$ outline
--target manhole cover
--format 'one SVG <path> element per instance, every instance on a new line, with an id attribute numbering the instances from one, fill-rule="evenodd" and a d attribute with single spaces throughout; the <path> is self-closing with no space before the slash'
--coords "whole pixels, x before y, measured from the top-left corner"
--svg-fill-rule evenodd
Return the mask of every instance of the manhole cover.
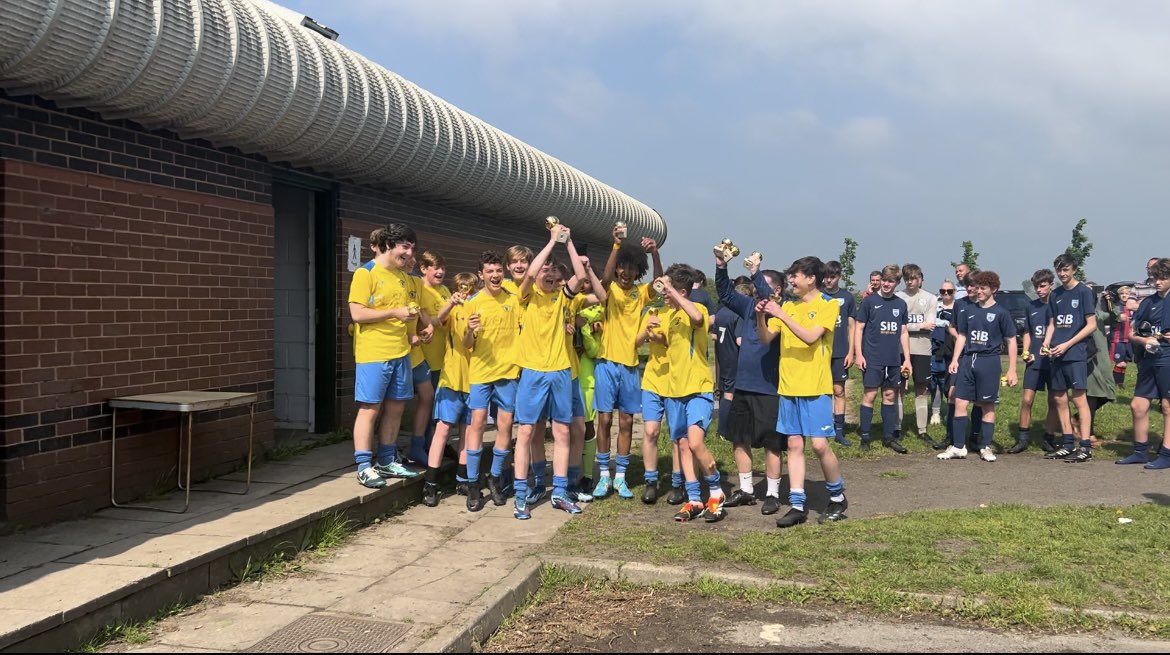
<path id="1" fill-rule="evenodd" d="M 310 653 L 343 652 L 390 652 L 392 646 L 406 635 L 411 626 L 404 624 L 365 620 L 317 614 L 311 614 L 300 618 L 248 649 L 249 652 Z"/>

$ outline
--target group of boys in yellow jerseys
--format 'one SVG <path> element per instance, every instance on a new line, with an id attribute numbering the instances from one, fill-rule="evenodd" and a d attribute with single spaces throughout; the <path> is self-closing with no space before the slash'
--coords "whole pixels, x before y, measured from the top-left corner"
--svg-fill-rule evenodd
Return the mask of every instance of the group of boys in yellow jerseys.
<path id="1" fill-rule="evenodd" d="M 468 510 L 478 511 L 483 507 L 482 477 L 496 506 L 507 503 L 506 460 L 512 455 L 514 516 L 524 521 L 544 494 L 544 424 L 552 421 L 552 508 L 579 513 L 581 503 L 615 492 L 624 499 L 633 497 L 625 478 L 631 451 L 634 414 L 642 413 L 646 427 L 643 449 L 647 504 L 657 500 L 657 441 L 662 420 L 666 420 L 672 444 L 674 470 L 672 504 L 683 504 L 674 519 L 718 521 L 726 515 L 719 471 L 704 441 L 713 416 L 713 380 L 708 358 L 711 319 L 706 308 L 687 299 L 700 273 L 686 263 L 663 270 L 655 241 L 626 242 L 623 228 L 615 228 L 612 248 L 601 280 L 576 251 L 567 226 L 551 225 L 548 243 L 530 259 L 520 246 L 509 251 L 509 260 L 491 250 L 482 255 L 478 273 L 456 275 L 454 293 L 442 285 L 446 269 L 440 256 L 427 252 L 420 259 L 422 278 L 412 276 L 416 236 L 408 226 L 393 224 L 374 231 L 369 242 L 374 257 L 354 273 L 348 298 L 354 327 L 355 398 L 359 405 L 354 431 L 355 459 L 361 485 L 383 487 L 386 478 L 419 476 L 401 461 L 395 444 L 406 401 L 418 397 L 409 459 L 426 466 L 422 501 L 430 507 L 439 502 L 438 471 L 447 442 L 462 441 L 458 482 L 466 488 Z M 756 306 L 761 341 L 781 340 L 778 432 L 795 441 L 809 438 L 825 472 L 831 502 L 824 519 L 840 520 L 847 505 L 839 466 L 826 440 L 834 435 L 830 358 L 839 305 L 819 291 L 825 265 L 809 256 L 797 261 L 787 273 L 796 297 L 781 304 L 765 298 Z M 598 480 L 592 491 L 581 489 L 586 410 L 573 335 L 584 326 L 583 311 L 601 306 L 600 341 L 592 386 L 596 418 Z M 492 408 L 497 431 L 490 471 L 481 477 L 482 441 Z M 610 475 L 610 439 L 614 413 L 618 414 L 616 471 Z M 798 463 L 790 455 L 789 472 L 803 484 L 803 454 Z M 639 372 L 638 347 L 645 344 L 649 352 L 644 374 Z M 552 254 L 563 243 L 569 266 L 554 262 Z M 647 273 L 647 254 L 654 260 L 654 282 L 638 282 Z M 425 434 L 432 418 L 437 422 L 428 449 Z M 511 452 L 513 424 L 518 426 L 515 453 Z M 701 481 L 706 481 L 708 500 L 702 502 Z M 529 469 L 535 473 L 535 487 L 528 489 Z"/>

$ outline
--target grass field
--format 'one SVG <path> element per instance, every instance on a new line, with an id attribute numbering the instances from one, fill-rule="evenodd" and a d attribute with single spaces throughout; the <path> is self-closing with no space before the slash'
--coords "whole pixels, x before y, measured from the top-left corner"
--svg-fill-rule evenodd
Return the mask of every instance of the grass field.
<path id="1" fill-rule="evenodd" d="M 1125 612 L 1170 614 L 1170 507 L 1159 505 L 1038 508 L 1020 505 L 995 505 L 978 509 L 921 511 L 775 532 L 680 531 L 673 525 L 631 521 L 632 506 L 614 501 L 595 503 L 579 519 L 567 524 L 551 548 L 554 553 L 579 556 L 603 546 L 607 556 L 660 563 L 691 562 L 751 570 L 815 585 L 813 595 L 886 613 L 925 606 L 905 593 L 953 593 L 981 601 L 959 609 L 965 617 L 995 625 L 1023 625 L 1050 629 L 1111 626 L 1142 634 L 1170 635 L 1170 620 L 1129 617 L 1105 620 L 1051 611 L 1054 606 L 1074 609 L 1103 608 Z M 1098 411 L 1096 430 L 1106 456 L 1130 453 L 1132 436 L 1128 394 L 1121 390 L 1116 401 Z M 1019 387 L 1003 389 L 995 438 L 1003 447 L 1015 442 L 1020 394 Z M 726 477 L 735 473 L 730 444 L 715 436 L 713 425 L 707 441 Z M 836 449 L 843 460 L 900 457 L 881 446 L 864 453 L 856 447 Z M 915 437 L 913 410 L 905 416 L 904 444 L 913 452 L 935 452 Z M 1033 440 L 1041 439 L 1045 406 L 1035 409 Z M 669 439 L 659 439 L 662 470 L 669 469 Z M 849 416 L 855 416 L 861 386 L 853 384 Z M 789 589 L 769 592 L 799 602 L 800 594 Z M 942 440 L 945 426 L 929 426 L 932 438 Z M 896 480 L 907 474 L 888 470 L 881 477 Z M 631 479 L 640 480 L 640 462 L 635 458 Z M 848 437 L 857 444 L 856 425 L 850 422 Z M 756 471 L 763 470 L 762 454 L 756 452 Z M 1123 515 L 1134 522 L 1122 525 L 1116 519 Z"/>

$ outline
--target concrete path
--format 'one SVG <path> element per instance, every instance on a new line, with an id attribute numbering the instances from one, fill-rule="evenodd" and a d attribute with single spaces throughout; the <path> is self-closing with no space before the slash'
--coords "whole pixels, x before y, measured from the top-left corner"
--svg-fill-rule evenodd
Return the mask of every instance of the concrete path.
<path id="1" fill-rule="evenodd" d="M 413 507 L 398 517 L 361 530 L 351 541 L 318 558 L 310 558 L 299 572 L 274 576 L 215 594 L 158 626 L 156 637 L 147 645 L 117 648 L 126 652 L 213 652 L 382 651 L 467 651 L 473 642 L 487 637 L 538 585 L 540 563 L 532 554 L 571 517 L 548 506 L 547 500 L 534 508 L 531 521 L 514 520 L 510 506 L 489 506 L 474 515 L 466 511 L 463 497 L 445 498 L 437 508 Z"/>
<path id="2" fill-rule="evenodd" d="M 143 619 L 180 599 L 192 599 L 239 577 L 250 561 L 258 561 L 273 551 L 303 543 L 319 519 L 338 512 L 363 523 L 417 501 L 421 481 L 394 481 L 384 490 L 365 489 L 355 481 L 352 464 L 352 444 L 342 443 L 314 449 L 288 462 L 271 463 L 254 470 L 250 494 L 241 496 L 222 492 L 242 489 L 243 472 L 193 487 L 190 510 L 183 514 L 108 508 L 87 518 L 0 537 L 0 650 L 55 650 L 73 648 L 106 625 Z M 173 493 L 155 504 L 180 510 L 183 498 Z M 388 550 L 370 561 L 395 561 L 394 551 Z"/>

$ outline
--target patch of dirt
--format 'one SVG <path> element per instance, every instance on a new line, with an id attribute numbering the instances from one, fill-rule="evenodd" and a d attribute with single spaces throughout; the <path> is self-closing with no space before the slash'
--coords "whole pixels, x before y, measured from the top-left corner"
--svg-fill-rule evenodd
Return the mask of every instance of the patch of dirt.
<path id="1" fill-rule="evenodd" d="M 862 610 L 814 602 L 799 608 L 734 599 L 709 598 L 681 589 L 618 588 L 608 583 L 598 582 L 558 589 L 513 619 L 477 650 L 485 652 L 617 652 L 980 652 L 1167 652 L 1170 642 L 1138 639 L 1117 633 L 1073 634 L 992 630 L 943 615 L 915 614 L 892 618 L 875 616 Z"/>
<path id="2" fill-rule="evenodd" d="M 943 540 L 935 542 L 935 547 L 939 552 L 946 553 L 953 556 L 960 556 L 966 553 L 976 546 L 976 543 L 966 540 L 953 539 L 951 540 Z"/>

